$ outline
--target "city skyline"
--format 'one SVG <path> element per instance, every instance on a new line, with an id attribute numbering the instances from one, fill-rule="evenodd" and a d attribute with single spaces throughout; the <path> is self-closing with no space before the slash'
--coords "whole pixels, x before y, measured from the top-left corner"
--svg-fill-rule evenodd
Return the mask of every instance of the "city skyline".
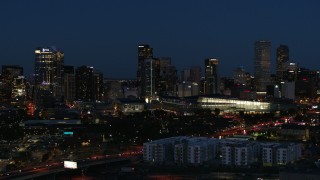
<path id="1" fill-rule="evenodd" d="M 136 78 L 137 60 L 136 45 L 144 43 L 154 48 L 154 57 L 172 57 L 172 63 L 179 70 L 193 66 L 203 67 L 203 59 L 214 57 L 220 59 L 220 69 L 224 70 L 222 76 L 231 76 L 234 69 L 241 66 L 253 74 L 254 42 L 258 40 L 267 40 L 271 42 L 271 72 L 275 73 L 276 48 L 281 44 L 287 45 L 290 49 L 290 61 L 298 62 L 302 67 L 317 68 L 316 42 L 320 40 L 317 34 L 320 28 L 316 18 L 320 15 L 316 8 L 320 3 L 316 1 L 300 2 L 296 1 L 284 2 L 273 1 L 263 2 L 250 1 L 246 2 L 229 1 L 219 2 L 202 1 L 198 2 L 189 1 L 177 2 L 166 1 L 156 2 L 141 1 L 137 2 L 124 1 L 120 2 L 105 2 L 89 3 L 85 1 L 54 1 L 46 0 L 37 2 L 19 1 L 2 2 L 1 10 L 1 21 L 3 25 L 0 30 L 2 42 L 0 46 L 2 50 L 0 57 L 2 64 L 15 64 L 23 66 L 27 75 L 33 72 L 34 47 L 54 45 L 65 52 L 65 64 L 74 66 L 89 65 L 100 69 L 106 77 L 115 78 L 119 77 L 130 78 Z"/>
<path id="2" fill-rule="evenodd" d="M 232 0 L 214 1 L 210 0 L 114 1 L 97 0 L 93 1 L 77 0 L 11 0 L 0 2 L 0 161 L 0 179 L 164 179 L 320 179 L 320 63 L 317 56 L 320 27 L 318 22 L 320 1 L 312 0 L 301 2 L 297 0 L 276 1 Z"/>

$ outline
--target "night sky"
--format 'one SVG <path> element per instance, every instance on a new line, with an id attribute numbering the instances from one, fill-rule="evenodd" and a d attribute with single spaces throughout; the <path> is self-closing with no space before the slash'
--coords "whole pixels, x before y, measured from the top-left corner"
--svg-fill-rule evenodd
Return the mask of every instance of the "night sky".
<path id="1" fill-rule="evenodd" d="M 295 0 L 218 0 L 113 0 L 0 0 L 0 64 L 20 65 L 24 67 L 26 75 L 32 73 L 34 68 L 34 48 L 40 46 L 49 46 L 54 45 L 65 52 L 65 64 L 77 66 L 84 65 L 90 65 L 102 71 L 105 77 L 112 78 L 132 78 L 136 77 L 137 61 L 137 44 L 142 43 L 149 43 L 154 49 L 154 57 L 172 57 L 172 63 L 180 70 L 195 65 L 203 67 L 205 58 L 215 57 L 220 59 L 220 75 L 232 76 L 232 70 L 239 66 L 243 66 L 248 72 L 253 72 L 254 40 L 270 40 L 272 44 L 272 65 L 274 70 L 275 50 L 281 44 L 287 44 L 290 49 L 290 59 L 304 67 L 312 69 L 319 69 L 320 15 L 320 0 L 301 1 Z"/>

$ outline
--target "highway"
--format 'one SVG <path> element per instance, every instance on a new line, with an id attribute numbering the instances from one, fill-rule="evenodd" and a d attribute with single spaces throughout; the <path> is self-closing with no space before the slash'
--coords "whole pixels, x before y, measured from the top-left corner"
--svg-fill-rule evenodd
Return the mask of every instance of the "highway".
<path id="1" fill-rule="evenodd" d="M 0 179 L 6 179 L 23 180 L 30 179 L 47 175 L 56 174 L 64 171 L 71 170 L 64 167 L 63 161 L 60 162 L 54 162 L 52 163 L 25 169 L 8 172 L 1 174 Z M 78 166 L 77 169 L 87 168 L 88 167 L 102 164 L 106 164 L 114 162 L 117 162 L 130 159 L 139 156 L 141 156 L 142 152 L 143 151 L 130 151 L 132 152 L 127 152 L 119 154 L 105 155 L 94 156 L 89 158 L 78 160 L 76 160 Z"/>
<path id="2" fill-rule="evenodd" d="M 246 134 L 246 132 L 253 130 L 258 130 L 264 127 L 267 127 L 271 125 L 279 125 L 282 123 L 277 123 L 270 121 L 268 122 L 260 123 L 252 126 L 242 127 L 237 127 L 225 130 L 219 132 L 214 134 L 215 135 L 211 136 L 216 138 L 230 136 L 238 134 Z"/>

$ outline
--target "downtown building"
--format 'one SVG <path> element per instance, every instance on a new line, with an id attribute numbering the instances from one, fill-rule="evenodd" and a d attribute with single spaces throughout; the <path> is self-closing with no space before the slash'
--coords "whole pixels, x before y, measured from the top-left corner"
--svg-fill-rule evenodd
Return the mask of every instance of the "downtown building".
<path id="1" fill-rule="evenodd" d="M 275 91 L 279 91 L 276 89 L 279 89 L 280 95 L 279 93 L 279 97 L 284 98 L 295 100 L 295 85 L 297 74 L 297 67 L 296 63 L 293 63 L 289 62 L 289 49 L 287 45 L 280 45 L 276 50 L 276 76 L 274 88 Z M 274 94 L 274 98 L 278 96 Z"/>
<path id="2" fill-rule="evenodd" d="M 90 102 L 94 102 L 101 101 L 101 100 L 103 96 L 103 74 L 97 71 L 95 71 L 93 67 L 87 66 L 79 66 L 75 71 L 75 85 L 76 89 L 75 94 L 75 99 L 78 101 Z"/>
<path id="3" fill-rule="evenodd" d="M 9 107 L 22 107 L 24 104 L 26 99 L 27 93 L 25 76 L 24 78 L 23 73 L 23 67 L 14 65 L 3 65 L 2 67 L 2 71 L 0 77 L 0 102 Z"/>
<path id="4" fill-rule="evenodd" d="M 201 74 L 201 68 L 197 66 L 194 66 L 188 69 L 184 69 L 181 71 L 181 75 L 179 83 L 177 83 L 177 96 L 179 97 L 198 96 L 200 92 L 201 82 L 200 84 Z"/>
<path id="5" fill-rule="evenodd" d="M 163 57 L 158 59 L 159 61 L 159 73 L 157 74 L 158 76 L 156 79 L 156 90 L 159 96 L 175 96 L 176 94 L 176 84 L 178 80 L 177 79 L 177 71 L 175 67 L 175 66 L 172 65 L 170 57 Z"/>
<path id="6" fill-rule="evenodd" d="M 298 68 L 297 71 L 297 78 L 295 82 L 295 93 L 296 99 L 305 99 L 307 98 L 312 99 L 320 97 L 320 71 L 307 69 L 305 68 Z"/>
<path id="7" fill-rule="evenodd" d="M 161 107 L 162 109 L 172 111 L 183 114 L 192 114 L 195 110 L 200 108 L 203 109 L 210 109 L 212 112 L 216 109 L 220 109 L 224 113 L 238 113 L 241 111 L 245 113 L 252 114 L 259 114 L 268 113 L 276 110 L 282 107 L 277 104 L 275 104 L 268 102 L 256 101 L 242 100 L 230 97 L 231 96 L 213 95 L 207 95 L 205 96 L 199 96 L 181 97 L 183 98 L 177 97 L 161 97 L 161 102 L 162 100 Z"/>
<path id="8" fill-rule="evenodd" d="M 252 100 L 256 99 L 256 93 L 253 86 L 254 84 L 254 79 L 243 67 L 239 67 L 233 70 L 233 84 L 231 83 L 229 83 L 229 87 L 226 87 L 228 88 L 223 91 L 225 91 L 230 89 L 231 90 L 230 94 L 224 93 L 222 94 L 227 95 L 229 95 L 233 97 L 238 98 L 242 100 Z"/>
<path id="9" fill-rule="evenodd" d="M 287 65 L 289 62 L 289 49 L 287 45 L 281 45 L 277 48 L 276 53 L 276 80 L 278 83 L 284 81 L 285 79 L 285 73 L 287 70 Z"/>
<path id="10" fill-rule="evenodd" d="M 64 93 L 65 93 L 64 97 L 66 102 L 69 103 L 73 102 L 75 99 L 75 93 L 76 89 L 75 84 L 75 71 L 73 66 L 64 66 Z"/>
<path id="11" fill-rule="evenodd" d="M 132 99 L 138 99 L 139 97 L 138 87 L 136 79 L 106 79 L 106 77 L 103 81 L 104 85 L 104 96 L 103 100 L 105 101 L 112 100 L 127 98 Z"/>
<path id="12" fill-rule="evenodd" d="M 53 46 L 50 47 L 39 47 L 35 49 L 35 58 L 34 81 L 34 85 L 35 87 L 33 96 L 37 105 L 40 106 L 52 106 L 54 103 L 54 101 L 64 101 L 64 81 L 63 77 L 64 73 L 64 52 L 60 50 Z"/>
<path id="13" fill-rule="evenodd" d="M 254 71 L 255 83 L 255 87 L 256 91 L 261 93 L 266 91 L 267 86 L 270 85 L 271 81 L 270 78 L 271 68 L 270 63 L 271 65 L 271 42 L 269 41 L 256 41 L 254 45 Z"/>
<path id="14" fill-rule="evenodd" d="M 158 94 L 156 90 L 158 75 L 159 71 L 159 60 L 155 59 L 151 58 L 153 59 L 146 59 L 143 61 L 141 73 L 142 74 L 140 83 L 141 91 L 141 97 L 147 100 L 145 101 L 147 102 L 151 102 L 151 100 L 155 98 Z"/>
<path id="15" fill-rule="evenodd" d="M 171 57 L 153 58 L 153 49 L 148 45 L 138 45 L 138 62 L 137 81 L 140 88 L 139 90 L 140 98 L 145 100 L 146 102 L 150 102 L 157 99 L 160 95 L 165 96 L 172 95 L 176 96 L 177 69 L 171 64 Z"/>
<path id="16" fill-rule="evenodd" d="M 215 58 L 208 58 L 210 59 L 205 59 L 205 76 L 204 89 L 204 93 L 205 95 L 214 94 L 219 94 L 219 83 L 218 70 L 219 60 Z"/>
<path id="17" fill-rule="evenodd" d="M 287 62 L 283 64 L 284 69 L 285 69 L 282 73 L 282 75 L 280 85 L 281 97 L 294 100 L 295 99 L 295 95 L 296 87 L 295 89 L 297 79 L 298 67 L 297 63 Z M 278 85 L 277 83 L 276 87 Z"/>
<path id="18" fill-rule="evenodd" d="M 155 73 L 153 72 L 152 71 L 152 64 L 154 64 L 153 55 L 153 48 L 152 48 L 147 44 L 142 44 L 138 45 L 138 60 L 137 79 L 138 85 L 140 86 L 139 95 L 140 93 L 140 98 L 144 98 L 148 93 L 152 93 L 152 89 L 146 87 L 148 83 L 155 81 L 153 80 L 155 79 L 150 79 L 148 78 L 153 78 L 151 74 L 149 73 Z M 151 85 L 151 88 L 154 88 L 153 85 Z M 147 65 L 149 69 L 147 69 L 146 71 Z M 145 92 L 148 91 L 150 92 Z"/>

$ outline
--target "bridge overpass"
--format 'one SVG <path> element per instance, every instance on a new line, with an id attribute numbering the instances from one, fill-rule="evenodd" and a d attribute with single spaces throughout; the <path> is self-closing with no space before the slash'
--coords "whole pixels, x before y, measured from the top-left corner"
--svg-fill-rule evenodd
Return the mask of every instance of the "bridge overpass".
<path id="1" fill-rule="evenodd" d="M 57 162 L 49 164 L 48 164 L 27 169 L 20 170 L 7 173 L 0 177 L 1 180 L 3 179 L 18 180 L 24 180 L 36 178 L 39 178 L 43 176 L 48 176 L 52 175 L 53 177 L 57 174 L 67 171 L 72 171 L 72 169 L 68 169 L 64 168 L 64 166 L 63 162 Z M 116 154 L 118 155 L 114 155 L 96 156 L 91 158 L 79 160 L 75 161 L 77 162 L 77 169 L 85 169 L 91 166 L 93 166 L 113 163 L 127 161 L 127 160 L 131 160 L 134 158 L 141 157 L 141 154 L 126 154 L 128 155 Z"/>

